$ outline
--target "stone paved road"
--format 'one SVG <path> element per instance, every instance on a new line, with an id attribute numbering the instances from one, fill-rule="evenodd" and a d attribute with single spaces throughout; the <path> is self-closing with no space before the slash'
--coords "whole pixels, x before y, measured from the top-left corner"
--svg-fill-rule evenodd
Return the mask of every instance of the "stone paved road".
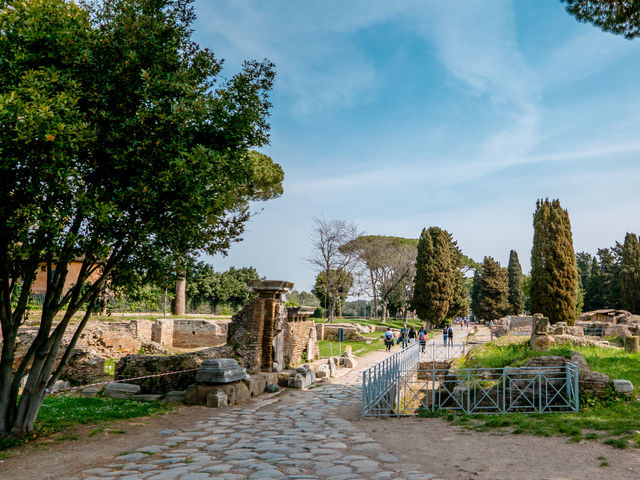
<path id="1" fill-rule="evenodd" d="M 308 391 L 291 392 L 278 403 L 275 398 L 260 400 L 244 408 L 230 408 L 219 415 L 181 431 L 159 432 L 157 443 L 116 458 L 114 464 L 105 467 L 86 470 L 80 478 L 84 480 L 103 480 L 107 478 L 122 480 L 190 480 L 213 479 L 230 480 L 253 479 L 316 479 L 339 480 L 355 479 L 378 480 L 394 479 L 419 480 L 436 478 L 433 474 L 405 469 L 393 456 L 383 452 L 378 444 L 347 421 L 335 416 L 338 407 L 353 406 L 360 403 L 360 372 L 356 371 L 340 380 L 341 384 L 320 386 Z"/>

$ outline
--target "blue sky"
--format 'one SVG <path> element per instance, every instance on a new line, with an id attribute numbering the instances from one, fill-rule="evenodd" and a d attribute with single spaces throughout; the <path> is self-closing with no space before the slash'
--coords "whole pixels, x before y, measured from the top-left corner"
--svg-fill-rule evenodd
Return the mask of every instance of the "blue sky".
<path id="1" fill-rule="evenodd" d="M 225 60 L 224 75 L 231 76 L 245 59 L 271 59 L 278 70 L 272 98 L 271 141 L 264 151 L 285 170 L 284 196 L 254 207 L 263 210 L 249 222 L 243 242 L 233 246 L 228 256 L 207 259 L 218 269 L 251 265 L 268 278 L 294 281 L 298 290 L 310 290 L 316 273 L 305 260 L 310 254 L 310 235 L 314 217 L 353 219 L 365 233 L 417 237 L 423 227 L 437 225 L 450 230 L 465 253 L 479 261 L 488 254 L 506 265 L 510 248 L 518 251 L 524 270 L 528 272 L 532 235 L 532 216 L 537 198 L 558 198 L 570 214 L 576 251 L 591 251 L 623 239 L 626 231 L 640 233 L 637 209 L 640 197 L 640 40 L 629 41 L 576 21 L 557 0 L 428 1 L 418 0 L 282 1 L 196 0 L 195 39 Z"/>

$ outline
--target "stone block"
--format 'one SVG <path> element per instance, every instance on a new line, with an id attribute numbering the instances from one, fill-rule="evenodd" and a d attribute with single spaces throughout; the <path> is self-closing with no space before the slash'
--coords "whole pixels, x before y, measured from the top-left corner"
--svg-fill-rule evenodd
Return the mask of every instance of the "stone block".
<path id="1" fill-rule="evenodd" d="M 262 375 L 265 380 L 267 385 L 270 384 L 278 384 L 278 373 L 276 372 L 267 372 L 259 374 Z"/>
<path id="2" fill-rule="evenodd" d="M 92 397 L 96 396 L 102 391 L 104 387 L 100 386 L 93 386 L 89 387 L 86 387 L 79 393 L 83 396 Z"/>
<path id="3" fill-rule="evenodd" d="M 263 375 L 254 375 L 250 376 L 248 380 L 246 380 L 247 385 L 251 396 L 257 396 L 263 393 L 267 385 L 267 380 Z"/>
<path id="4" fill-rule="evenodd" d="M 206 399 L 206 403 L 207 407 L 216 408 L 224 407 L 228 405 L 228 398 L 227 394 L 223 391 L 219 389 L 215 389 L 208 393 Z"/>
<path id="5" fill-rule="evenodd" d="M 236 360 L 229 358 L 222 358 L 218 359 L 213 359 L 204 361 L 197 372 L 195 378 L 196 382 L 207 383 L 230 383 L 247 378 L 247 374 L 246 369 L 240 366 Z"/>
<path id="6" fill-rule="evenodd" d="M 336 363 L 334 358 L 332 357 L 328 359 L 329 371 L 329 375 L 330 377 L 334 377 L 336 375 L 337 369 Z"/>
<path id="7" fill-rule="evenodd" d="M 549 333 L 549 319 L 540 314 L 535 314 L 533 317 L 533 334 L 544 335 Z"/>
<path id="8" fill-rule="evenodd" d="M 356 357 L 344 357 L 344 364 L 345 368 L 354 368 L 357 366 L 357 362 L 355 358 Z"/>
<path id="9" fill-rule="evenodd" d="M 617 380 L 613 380 L 613 383 L 615 391 L 619 393 L 622 393 L 630 395 L 633 391 L 633 384 L 629 380 L 621 379 L 615 379 Z"/>
<path id="10" fill-rule="evenodd" d="M 636 353 L 639 351 L 640 345 L 640 337 L 636 336 L 629 336 L 625 337 L 624 342 L 625 351 L 631 353 Z"/>
<path id="11" fill-rule="evenodd" d="M 106 385 L 105 390 L 103 395 L 111 398 L 128 399 L 132 399 L 133 395 L 140 393 L 140 386 L 135 384 L 119 383 L 113 382 Z"/>
<path id="12" fill-rule="evenodd" d="M 556 343 L 554 339 L 550 336 L 545 334 L 541 335 L 536 334 L 532 334 L 530 342 L 531 348 L 535 351 L 542 351 L 548 349 Z"/>
<path id="13" fill-rule="evenodd" d="M 185 400 L 186 395 L 186 391 L 170 391 L 164 396 L 163 401 L 174 403 L 183 403 Z"/>
<path id="14" fill-rule="evenodd" d="M 251 397 L 250 391 L 245 383 L 241 381 L 233 383 L 218 385 L 215 388 L 222 391 L 227 395 L 229 404 L 234 405 L 243 404 L 249 402 Z"/>
<path id="15" fill-rule="evenodd" d="M 206 398 L 209 392 L 210 392 L 218 387 L 216 385 L 198 384 L 194 384 L 187 387 L 184 402 L 188 405 L 206 405 Z"/>
<path id="16" fill-rule="evenodd" d="M 320 365 L 319 365 L 317 370 L 316 375 L 319 378 L 329 377 L 330 375 L 330 368 L 328 364 L 322 364 Z"/>
<path id="17" fill-rule="evenodd" d="M 159 401 L 163 399 L 165 395 L 159 394 L 136 394 L 132 396 L 132 399 L 136 401 L 146 402 Z"/>
<path id="18" fill-rule="evenodd" d="M 308 365 L 300 367 L 296 370 L 296 373 L 288 378 L 287 386 L 290 388 L 300 389 L 304 389 L 310 387 L 315 381 L 315 374 Z"/>
<path id="19" fill-rule="evenodd" d="M 277 379 L 277 384 L 282 387 L 287 387 L 289 376 L 293 373 L 290 371 L 284 371 L 282 372 L 278 372 L 277 375 L 278 381 Z"/>

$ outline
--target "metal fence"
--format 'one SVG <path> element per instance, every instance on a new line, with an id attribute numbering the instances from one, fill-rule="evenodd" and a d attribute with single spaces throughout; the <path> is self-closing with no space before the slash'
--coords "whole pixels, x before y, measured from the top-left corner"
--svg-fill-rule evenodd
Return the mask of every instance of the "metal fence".
<path id="1" fill-rule="evenodd" d="M 557 411 L 579 411 L 578 366 L 571 363 L 555 367 L 519 367 L 464 369 L 419 369 L 420 363 L 413 346 L 363 371 L 362 416 L 404 416 L 444 409 L 452 410 L 467 414 L 480 413 L 534 412 L 543 413 Z"/>
<path id="2" fill-rule="evenodd" d="M 451 344 L 446 345 L 437 343 L 432 343 L 421 346 L 420 361 L 423 362 L 428 361 L 433 362 L 437 362 L 449 360 L 461 357 L 465 355 L 467 350 L 467 343 Z"/>
<path id="3" fill-rule="evenodd" d="M 375 364 L 363 371 L 362 406 L 362 416 L 378 415 L 383 416 L 393 415 L 401 401 L 399 385 L 404 376 L 410 376 L 416 373 L 420 360 L 420 354 L 419 343 L 415 342 L 398 352 Z"/>

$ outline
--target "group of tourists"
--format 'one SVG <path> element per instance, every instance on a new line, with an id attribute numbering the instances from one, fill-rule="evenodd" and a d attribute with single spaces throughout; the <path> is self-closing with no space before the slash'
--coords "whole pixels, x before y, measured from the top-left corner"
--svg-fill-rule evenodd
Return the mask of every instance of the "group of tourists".
<path id="1" fill-rule="evenodd" d="M 428 338 L 427 334 L 428 330 L 426 325 L 423 326 L 417 331 L 412 325 L 409 329 L 405 323 L 399 333 L 397 340 L 396 341 L 394 333 L 389 326 L 384 335 L 384 339 L 386 350 L 390 351 L 395 342 L 397 344 L 402 344 L 402 349 L 406 348 L 417 341 L 420 343 L 420 349 L 424 352 Z"/>

